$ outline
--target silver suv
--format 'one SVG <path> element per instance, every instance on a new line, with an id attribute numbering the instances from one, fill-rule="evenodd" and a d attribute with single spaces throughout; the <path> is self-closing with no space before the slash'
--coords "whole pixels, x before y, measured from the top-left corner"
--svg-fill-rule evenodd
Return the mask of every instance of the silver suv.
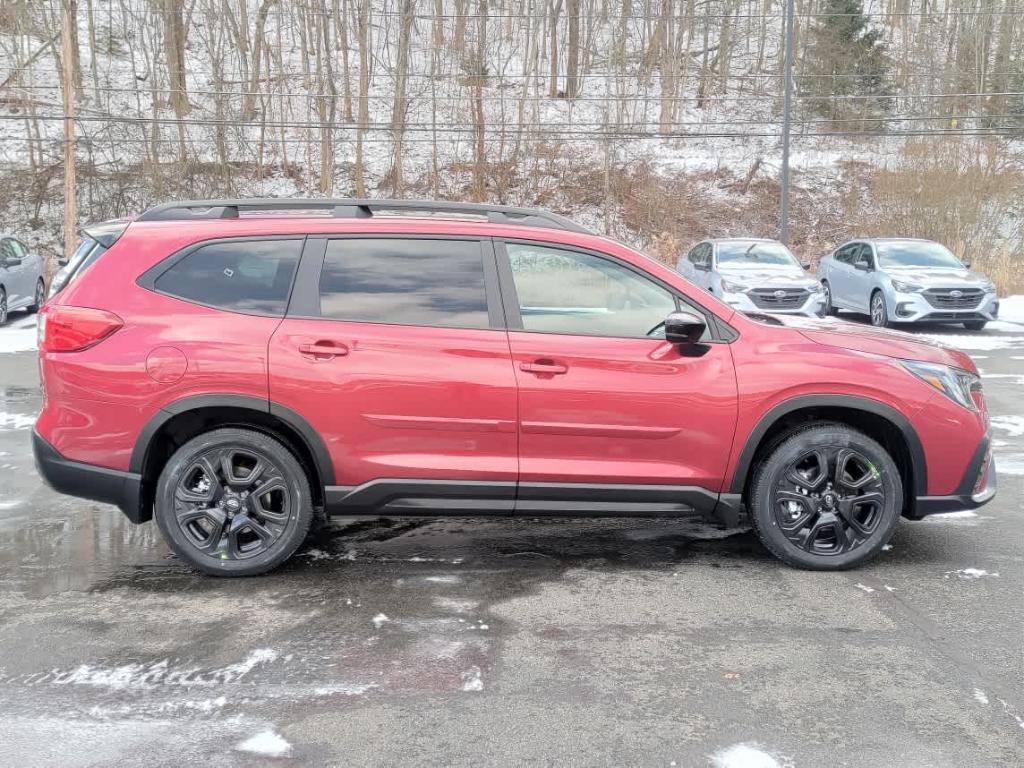
<path id="1" fill-rule="evenodd" d="M 997 318 L 999 304 L 993 283 L 981 275 L 972 271 L 941 244 L 921 239 L 874 238 L 850 241 L 819 261 L 818 275 L 826 295 L 826 312 L 842 309 L 868 314 L 873 325 L 883 327 L 895 322 L 906 323 L 918 322 L 961 323 L 969 330 L 982 330 L 987 322 Z"/>
<path id="2" fill-rule="evenodd" d="M 745 238 L 741 239 L 714 239 L 701 242 L 678 260 L 677 271 L 699 286 L 707 290 L 740 311 L 817 316 L 824 312 L 824 295 L 819 283 L 805 274 L 808 265 L 802 265 L 785 245 L 775 240 Z"/>

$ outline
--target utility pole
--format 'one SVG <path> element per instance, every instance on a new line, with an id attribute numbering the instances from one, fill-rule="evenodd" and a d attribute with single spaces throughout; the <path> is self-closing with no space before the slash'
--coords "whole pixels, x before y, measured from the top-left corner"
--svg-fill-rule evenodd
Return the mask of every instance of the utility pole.
<path id="1" fill-rule="evenodd" d="M 64 194 L 65 198 L 63 231 L 64 247 L 64 258 L 71 259 L 76 245 L 76 223 L 77 219 L 76 200 L 76 170 L 75 161 L 76 153 L 75 140 L 75 82 L 72 26 L 76 21 L 72 16 L 68 2 L 62 2 L 62 48 L 64 159 Z"/>
<path id="2" fill-rule="evenodd" d="M 781 188 L 779 239 L 785 245 L 789 246 L 790 148 L 791 117 L 793 89 L 793 74 L 794 6 L 795 0 L 786 0 L 785 29 L 785 47 L 782 143 Z"/>

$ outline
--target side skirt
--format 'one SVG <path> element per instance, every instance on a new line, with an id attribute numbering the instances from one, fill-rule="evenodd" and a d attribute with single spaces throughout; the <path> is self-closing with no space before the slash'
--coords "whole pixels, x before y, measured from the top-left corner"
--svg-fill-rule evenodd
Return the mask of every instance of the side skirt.
<path id="1" fill-rule="evenodd" d="M 384 514 L 441 517 L 491 515 L 558 516 L 672 517 L 699 514 L 712 515 L 727 524 L 735 524 L 738 510 L 738 499 L 694 486 L 552 483 L 521 483 L 507 482 L 473 481 L 457 482 L 422 480 L 380 479 L 358 486 L 328 486 L 325 490 L 326 512 L 331 515 Z"/>

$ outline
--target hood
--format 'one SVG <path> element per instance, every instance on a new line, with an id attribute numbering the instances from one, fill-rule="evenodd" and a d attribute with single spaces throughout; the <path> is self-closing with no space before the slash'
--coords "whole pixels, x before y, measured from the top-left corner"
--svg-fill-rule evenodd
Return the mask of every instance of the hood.
<path id="1" fill-rule="evenodd" d="M 898 359 L 918 361 L 951 366 L 977 373 L 975 364 L 968 354 L 958 349 L 927 338 L 902 331 L 878 328 L 835 318 L 808 318 L 788 316 L 774 316 L 785 326 L 796 330 L 807 339 L 820 344 Z"/>
<path id="2" fill-rule="evenodd" d="M 965 268 L 929 268 L 907 267 L 887 267 L 883 270 L 890 278 L 912 283 L 919 285 L 925 288 L 937 287 L 960 288 L 980 288 L 987 285 L 988 281 L 984 276 Z"/>
<path id="3" fill-rule="evenodd" d="M 812 287 L 818 284 L 816 280 L 808 276 L 802 268 L 796 265 L 737 265 L 719 264 L 718 269 L 719 274 L 726 279 L 752 287 Z"/>

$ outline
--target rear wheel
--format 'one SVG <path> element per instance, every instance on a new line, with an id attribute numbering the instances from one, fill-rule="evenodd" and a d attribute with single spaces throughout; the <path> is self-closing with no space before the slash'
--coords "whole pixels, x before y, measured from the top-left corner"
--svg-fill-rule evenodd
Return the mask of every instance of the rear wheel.
<path id="1" fill-rule="evenodd" d="M 831 289 L 828 281 L 822 281 L 824 295 L 823 316 L 835 316 L 837 313 L 833 303 Z"/>
<path id="2" fill-rule="evenodd" d="M 45 300 L 45 286 L 44 282 L 41 278 L 37 283 L 35 291 L 33 304 L 27 309 L 31 313 L 38 312 Z"/>
<path id="3" fill-rule="evenodd" d="M 877 555 L 889 539 L 899 519 L 903 501 L 902 482 L 895 462 L 882 446 L 861 432 L 841 424 L 821 424 L 799 429 L 775 444 L 756 471 L 750 491 L 750 517 L 754 530 L 767 549 L 789 565 L 813 570 L 839 570 L 859 566 Z"/>
<path id="4" fill-rule="evenodd" d="M 887 327 L 889 323 L 887 308 L 884 296 L 881 291 L 875 291 L 872 295 L 870 301 L 870 314 L 871 324 L 876 327 Z"/>
<path id="5" fill-rule="evenodd" d="M 292 453 L 283 444 L 262 433 L 227 427 L 201 435 L 181 446 L 172 456 L 159 477 L 154 516 L 168 544 L 180 558 L 207 574 L 222 576 L 250 576 L 268 572 L 286 561 L 305 540 L 314 515 L 308 478 Z"/>
<path id="6" fill-rule="evenodd" d="M 968 321 L 963 323 L 964 327 L 968 330 L 973 331 L 980 331 L 984 329 L 987 325 L 987 321 Z"/>

